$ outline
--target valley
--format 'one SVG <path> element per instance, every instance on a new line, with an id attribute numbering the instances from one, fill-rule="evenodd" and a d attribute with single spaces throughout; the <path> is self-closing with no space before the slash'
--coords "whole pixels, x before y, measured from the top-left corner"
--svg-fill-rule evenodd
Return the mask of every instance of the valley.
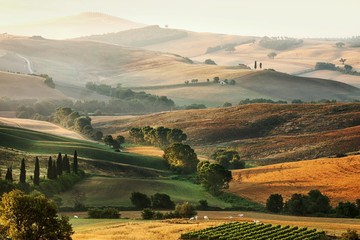
<path id="1" fill-rule="evenodd" d="M 16 227 L 10 230 L 7 218 L 15 216 L 15 212 L 3 214 L 6 204 L 17 198 L 42 201 L 54 214 L 56 230 L 47 230 L 53 237 L 38 237 L 33 239 L 179 239 L 191 232 L 234 222 L 249 222 L 241 227 L 266 240 L 284 234 L 286 240 L 301 239 L 301 233 L 311 228 L 309 240 L 322 239 L 323 231 L 332 239 L 340 239 L 349 229 L 360 232 L 360 187 L 358 179 L 360 172 L 360 36 L 326 37 L 265 35 L 277 25 L 285 25 L 293 11 L 275 11 L 271 18 L 261 22 L 263 35 L 237 34 L 248 25 L 256 29 L 256 22 L 234 21 L 235 17 L 246 15 L 251 8 L 242 8 L 233 16 L 217 12 L 209 18 L 203 16 L 200 10 L 187 6 L 187 13 L 182 15 L 182 22 L 196 12 L 197 18 L 191 21 L 194 26 L 203 22 L 214 25 L 210 20 L 227 21 L 223 29 L 236 24 L 237 32 L 203 32 L 178 28 L 176 23 L 160 21 L 161 14 L 153 13 L 157 20 L 141 23 L 150 14 L 140 14 L 142 7 L 152 9 L 156 4 L 142 2 L 134 20 L 123 18 L 118 14 L 91 12 L 111 6 L 119 12 L 129 6 L 94 2 L 84 4 L 94 7 L 79 15 L 80 4 L 67 15 L 61 16 L 61 10 L 51 18 L 8 24 L 2 22 L 0 37 L 0 190 L 2 195 L 0 211 L 0 238 L 22 239 L 19 228 L 34 233 L 36 228 Z M 173 9 L 168 2 L 155 10 L 171 9 L 174 16 L 181 8 Z M 271 25 L 266 23 L 278 17 L 281 24 Z M 237 235 L 229 230 L 230 239 L 244 239 Z M 32 3 L 39 8 L 28 16 L 45 10 L 37 3 Z M 68 231 L 69 237 L 62 237 L 57 231 Z M 229 239 L 207 235 L 203 239 Z M 16 6 L 9 3 L 3 6 L 8 10 Z M 258 7 L 257 19 L 263 14 Z M 229 9 L 223 4 L 217 10 Z M 30 226 L 41 226 L 40 220 Z M 205 4 L 209 10 L 214 2 Z M 261 230 L 271 228 L 270 234 Z M 52 8 L 44 2 L 47 10 Z"/>

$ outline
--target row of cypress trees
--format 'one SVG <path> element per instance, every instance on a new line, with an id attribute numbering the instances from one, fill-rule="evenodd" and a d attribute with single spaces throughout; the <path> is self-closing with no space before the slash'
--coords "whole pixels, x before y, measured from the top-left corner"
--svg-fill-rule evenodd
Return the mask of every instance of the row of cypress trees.
<path id="1" fill-rule="evenodd" d="M 53 180 L 65 173 L 71 174 L 71 167 L 73 173 L 78 174 L 78 169 L 79 171 L 78 165 L 77 152 L 75 149 L 72 167 L 70 163 L 69 159 L 66 153 L 63 158 L 61 153 L 59 152 L 58 156 L 56 161 L 52 161 L 52 157 L 50 155 L 48 162 L 47 174 L 47 178 Z M 39 185 L 40 181 L 40 166 L 38 157 L 35 157 L 35 163 L 34 174 L 32 180 L 34 185 Z M 26 184 L 26 172 L 25 159 L 23 158 L 21 162 L 20 171 L 19 183 Z M 8 167 L 5 178 L 7 180 L 13 182 L 12 167 Z"/>

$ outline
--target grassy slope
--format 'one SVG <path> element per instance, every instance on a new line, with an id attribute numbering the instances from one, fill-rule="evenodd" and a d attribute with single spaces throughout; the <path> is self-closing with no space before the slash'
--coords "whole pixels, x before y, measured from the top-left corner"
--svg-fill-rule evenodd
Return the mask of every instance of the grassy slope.
<path id="1" fill-rule="evenodd" d="M 103 177 L 91 177 L 79 184 L 72 190 L 66 193 L 62 194 L 66 205 L 72 206 L 72 193 L 77 190 L 86 192 L 87 196 L 86 204 L 90 206 L 102 206 L 106 205 L 117 206 L 132 206 L 129 197 L 132 191 L 137 191 L 144 192 L 150 195 L 159 192 L 167 193 L 177 202 L 187 201 L 197 204 L 200 199 L 207 199 L 211 206 L 226 207 L 231 206 L 219 200 L 203 190 L 201 186 L 186 181 L 158 178 L 161 176 L 166 176 L 170 174 L 167 170 L 166 166 L 162 158 L 157 156 L 140 155 L 131 153 L 118 153 L 114 152 L 107 147 L 96 143 L 81 140 L 71 139 L 25 129 L 6 126 L 0 126 L 0 166 L 3 172 L 7 166 L 12 165 L 14 170 L 14 178 L 17 179 L 19 174 L 19 164 L 22 157 L 26 158 L 26 163 L 29 172 L 33 172 L 33 160 L 36 156 L 40 156 L 41 176 L 46 175 L 47 159 L 50 154 L 56 160 L 56 153 L 59 152 L 72 154 L 76 149 L 80 158 L 80 168 L 91 174 L 101 175 Z"/>
<path id="2" fill-rule="evenodd" d="M 35 154 L 53 154 L 59 152 L 72 154 L 76 149 L 80 157 L 85 158 L 104 160 L 116 163 L 163 170 L 166 168 L 161 158 L 148 156 L 146 157 L 129 153 L 115 153 L 106 146 L 100 144 L 87 141 L 66 138 L 24 129 L 5 126 L 0 126 L 0 144 L 2 147 L 13 148 Z"/>
<path id="3" fill-rule="evenodd" d="M 167 112 L 143 116 L 133 116 L 129 122 L 128 117 L 113 117 L 112 121 L 109 117 L 93 117 L 94 126 L 101 129 L 107 134 L 126 134 L 131 127 L 154 126 L 162 126 L 182 129 L 188 136 L 188 142 L 196 149 L 198 154 L 211 155 L 215 147 L 230 146 L 236 148 L 240 153 L 243 160 L 255 160 L 262 164 L 307 159 L 311 159 L 359 150 L 360 140 L 359 136 L 360 132 L 360 103 L 352 104 L 302 104 L 298 105 L 292 104 L 281 105 L 271 104 L 257 104 L 245 105 L 227 108 Z"/>
<path id="4" fill-rule="evenodd" d="M 360 194 L 358 190 L 360 186 L 358 179 L 360 171 L 360 155 L 341 158 L 328 158 L 313 160 L 288 163 L 284 163 L 249 169 L 233 171 L 234 180 L 230 185 L 229 191 L 246 198 L 252 200 L 265 204 L 270 194 L 280 193 L 286 199 L 290 198 L 292 194 L 297 193 L 307 194 L 310 190 L 317 189 L 330 198 L 332 206 L 336 206 L 339 201 L 348 201 L 355 202 L 355 200 L 360 198 Z"/>
<path id="5" fill-rule="evenodd" d="M 86 206 L 118 206 L 129 207 L 133 206 L 129 198 L 130 198 L 132 192 L 136 191 L 144 193 L 150 196 L 158 192 L 168 194 L 174 202 L 182 202 L 187 201 L 197 205 L 199 200 L 206 199 L 210 206 L 215 206 L 223 208 L 232 206 L 231 205 L 223 202 L 214 197 L 203 189 L 200 185 L 193 184 L 186 181 L 167 179 L 152 179 L 124 178 L 102 177 L 92 177 L 75 186 L 72 190 L 61 195 L 64 202 L 64 206 L 73 206 L 73 196 L 74 192 L 79 191 L 87 193 L 85 202 Z"/>

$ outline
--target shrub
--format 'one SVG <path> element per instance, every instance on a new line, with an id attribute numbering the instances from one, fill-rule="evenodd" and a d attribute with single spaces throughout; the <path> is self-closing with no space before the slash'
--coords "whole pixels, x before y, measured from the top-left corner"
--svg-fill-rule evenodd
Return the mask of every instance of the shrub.
<path id="1" fill-rule="evenodd" d="M 155 213 L 152 209 L 148 208 L 144 208 L 141 213 L 142 219 L 146 220 L 150 220 L 154 218 L 155 214 Z"/>
<path id="2" fill-rule="evenodd" d="M 111 219 L 116 219 L 120 218 L 120 215 L 117 209 L 113 208 L 107 208 L 103 209 L 96 208 L 88 210 L 88 214 L 89 218 L 94 218 Z"/>
<path id="3" fill-rule="evenodd" d="M 184 203 L 176 205 L 175 210 L 175 215 L 180 217 L 183 218 L 189 218 L 193 216 L 197 215 L 197 213 L 194 206 L 187 202 Z"/>

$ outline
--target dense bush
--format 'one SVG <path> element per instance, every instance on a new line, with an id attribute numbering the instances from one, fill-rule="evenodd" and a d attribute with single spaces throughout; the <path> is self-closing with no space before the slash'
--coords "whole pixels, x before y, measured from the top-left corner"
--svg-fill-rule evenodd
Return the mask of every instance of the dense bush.
<path id="1" fill-rule="evenodd" d="M 161 193 L 157 193 L 152 196 L 151 197 L 152 207 L 155 209 L 174 209 L 175 205 L 175 204 L 171 199 L 169 195 Z"/>
<path id="2" fill-rule="evenodd" d="M 116 219 L 120 218 L 120 214 L 118 210 L 114 208 L 105 208 L 103 209 L 96 208 L 88 210 L 88 214 L 89 218 L 95 218 L 112 219 Z"/>
<path id="3" fill-rule="evenodd" d="M 194 206 L 187 202 L 185 202 L 181 204 L 177 204 L 175 208 L 175 215 L 176 215 L 182 218 L 189 218 L 194 216 L 198 214 L 197 213 L 196 210 Z"/>
<path id="4" fill-rule="evenodd" d="M 133 205 L 138 209 L 143 209 L 151 207 L 151 199 L 145 194 L 138 192 L 133 192 L 131 195 L 130 199 Z"/>
<path id="5" fill-rule="evenodd" d="M 282 195 L 280 194 L 271 194 L 267 200 L 266 203 L 266 207 L 270 212 L 279 213 L 282 211 L 283 207 L 284 204 Z"/>
<path id="6" fill-rule="evenodd" d="M 238 152 L 234 150 L 221 148 L 223 149 L 218 149 L 213 153 L 211 157 L 218 163 L 224 167 L 228 169 L 240 169 L 245 168 L 245 162 L 240 160 L 240 156 Z"/>

